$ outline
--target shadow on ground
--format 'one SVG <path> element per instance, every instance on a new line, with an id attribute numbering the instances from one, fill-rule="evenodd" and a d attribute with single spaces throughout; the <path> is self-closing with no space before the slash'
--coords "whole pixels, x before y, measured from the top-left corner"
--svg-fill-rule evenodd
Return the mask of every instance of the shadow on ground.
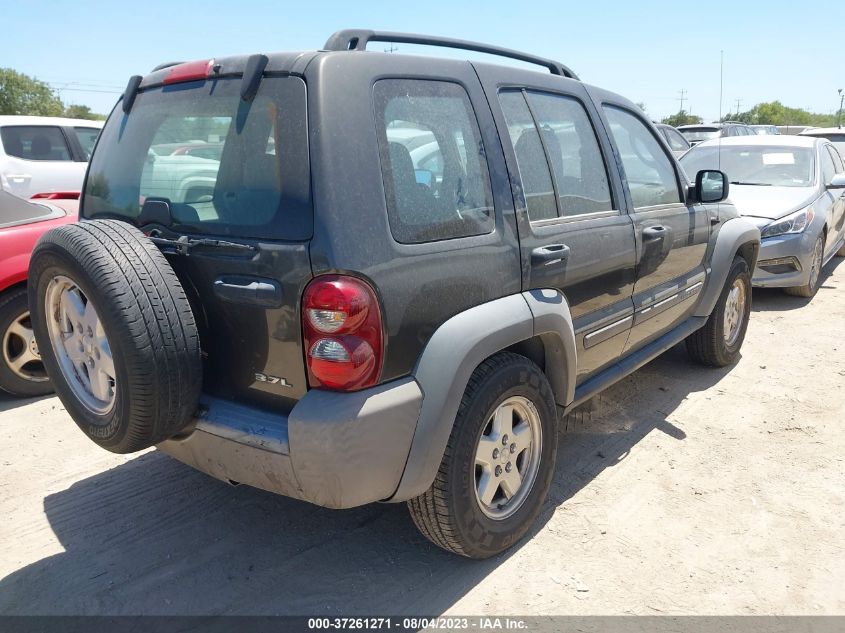
<path id="1" fill-rule="evenodd" d="M 14 409 L 23 406 L 49 398 L 54 396 L 53 394 L 31 398 L 23 398 L 12 396 L 4 392 L 0 391 L 0 414 Z"/>
<path id="2" fill-rule="evenodd" d="M 471 561 L 448 554 L 429 544 L 415 529 L 403 505 L 374 505 L 346 511 L 331 511 L 243 486 L 232 488 L 155 452 L 149 452 L 46 497 L 43 505 L 49 524 L 64 551 L 29 565 L 0 580 L 0 614 L 313 614 L 440 613 L 447 610 L 517 550 L 486 561 Z M 558 465 L 550 496 L 530 537 L 540 537 L 553 512 L 605 470 L 619 464 L 642 438 L 656 430 L 683 442 L 687 435 L 665 419 L 690 392 L 708 389 L 731 369 L 704 369 L 688 360 L 682 346 L 678 346 L 616 385 L 567 420 L 567 429 L 560 437 Z"/>

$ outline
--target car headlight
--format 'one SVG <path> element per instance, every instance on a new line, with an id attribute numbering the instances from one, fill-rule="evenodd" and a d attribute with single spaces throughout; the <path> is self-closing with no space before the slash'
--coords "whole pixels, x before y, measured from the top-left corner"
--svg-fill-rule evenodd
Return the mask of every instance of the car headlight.
<path id="1" fill-rule="evenodd" d="M 814 218 L 814 213 L 811 208 L 805 208 L 769 224 L 761 232 L 761 237 L 764 238 L 787 234 L 801 233 L 807 228 Z"/>

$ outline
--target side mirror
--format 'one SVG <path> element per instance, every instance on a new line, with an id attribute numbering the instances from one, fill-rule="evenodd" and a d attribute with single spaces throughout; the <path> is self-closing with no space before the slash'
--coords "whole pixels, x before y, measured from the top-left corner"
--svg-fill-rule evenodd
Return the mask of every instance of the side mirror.
<path id="1" fill-rule="evenodd" d="M 835 174 L 831 181 L 827 186 L 827 189 L 841 189 L 845 188 L 845 172 L 841 173 Z"/>
<path id="2" fill-rule="evenodd" d="M 704 203 L 715 203 L 724 201 L 728 197 L 729 189 L 729 184 L 727 175 L 720 171 L 716 170 L 701 170 L 696 174 L 695 188 L 697 201 Z"/>

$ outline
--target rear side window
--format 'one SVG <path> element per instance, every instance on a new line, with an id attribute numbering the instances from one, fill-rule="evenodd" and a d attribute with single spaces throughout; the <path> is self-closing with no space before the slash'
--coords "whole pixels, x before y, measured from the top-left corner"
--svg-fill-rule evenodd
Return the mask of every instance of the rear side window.
<path id="1" fill-rule="evenodd" d="M 650 130 L 639 118 L 628 112 L 617 107 L 604 105 L 604 111 L 610 125 L 610 130 L 621 158 L 633 203 L 636 208 L 680 203 L 681 199 L 675 171 L 672 162 Z"/>
<path id="2" fill-rule="evenodd" d="M 387 79 L 374 84 L 374 96 L 380 155 L 391 232 L 397 241 L 403 243 L 417 243 L 466 237 L 490 233 L 494 227 L 492 194 L 484 149 L 474 112 L 465 89 L 456 83 L 438 81 Z"/>
<path id="3" fill-rule="evenodd" d="M 240 78 L 188 83 L 141 91 L 127 116 L 118 107 L 104 128 L 90 164 L 82 205 L 83 217 L 114 216 L 137 218 L 147 198 L 168 201 L 174 228 L 190 232 L 268 239 L 308 239 L 312 231 L 305 109 L 305 85 L 299 78 L 264 78 L 255 99 L 247 103 L 240 99 Z"/>
<path id="4" fill-rule="evenodd" d="M 661 129 L 669 144 L 670 148 L 674 151 L 683 151 L 689 149 L 689 144 L 682 135 L 673 129 L 667 128 L 661 128 Z"/>
<path id="5" fill-rule="evenodd" d="M 73 130 L 78 140 L 83 151 L 84 160 L 89 160 L 95 143 L 100 131 L 98 128 L 75 126 Z"/>
<path id="6" fill-rule="evenodd" d="M 8 155 L 28 160 L 41 161 L 72 161 L 71 155 L 64 135 L 58 126 L 7 126 L 0 129 L 0 135 L 5 153 Z"/>

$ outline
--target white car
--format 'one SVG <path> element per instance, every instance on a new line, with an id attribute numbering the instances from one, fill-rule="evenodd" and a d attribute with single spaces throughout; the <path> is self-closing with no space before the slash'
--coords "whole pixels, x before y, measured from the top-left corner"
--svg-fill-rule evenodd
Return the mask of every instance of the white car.
<path id="1" fill-rule="evenodd" d="M 832 127 L 824 128 L 818 127 L 805 130 L 800 133 L 801 136 L 809 136 L 825 138 L 832 142 L 843 159 L 845 161 L 845 128 L 841 127 Z"/>
<path id="2" fill-rule="evenodd" d="M 103 125 L 102 121 L 49 117 L 27 116 L 0 116 L 0 188 L 24 198 L 29 198 L 38 193 L 81 190 L 91 150 Z"/>

